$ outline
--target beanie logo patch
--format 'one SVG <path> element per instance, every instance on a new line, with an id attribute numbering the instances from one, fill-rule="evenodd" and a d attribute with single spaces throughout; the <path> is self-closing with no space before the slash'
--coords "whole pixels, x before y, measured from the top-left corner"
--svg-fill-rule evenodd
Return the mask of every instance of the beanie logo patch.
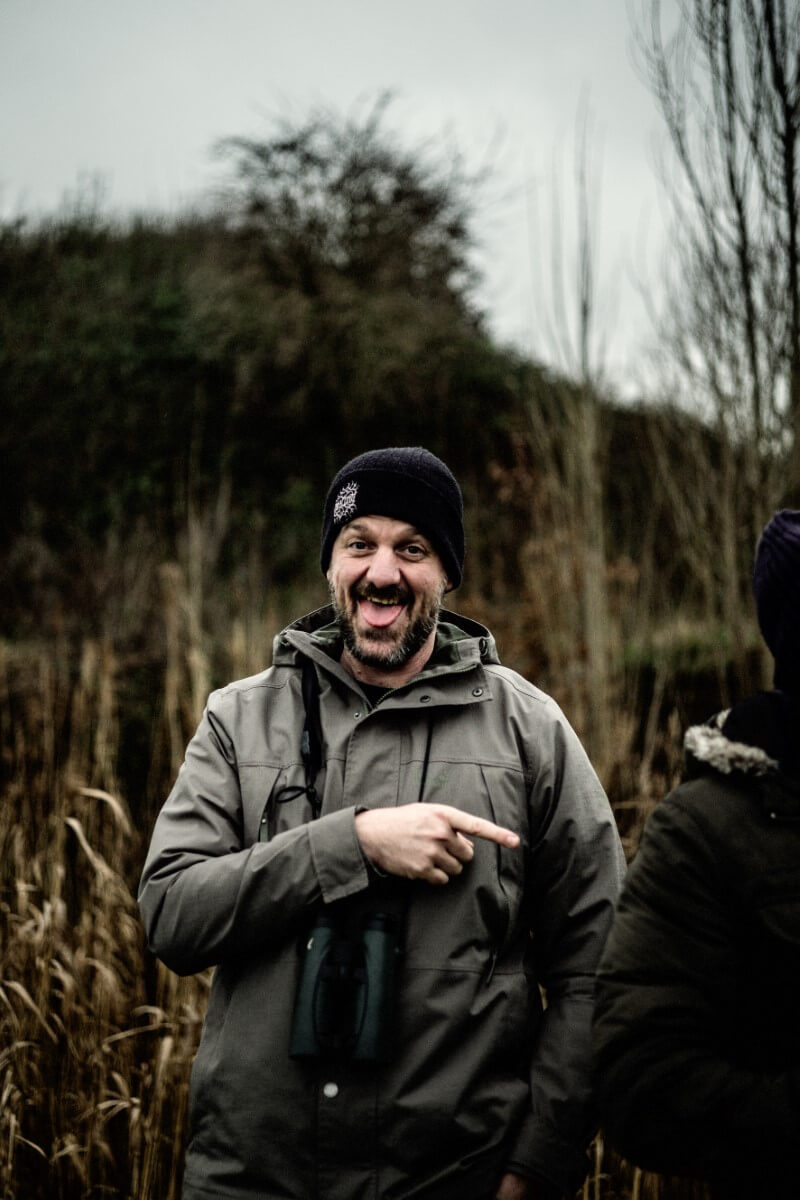
<path id="1" fill-rule="evenodd" d="M 336 499 L 333 511 L 333 522 L 338 525 L 349 520 L 356 515 L 357 509 L 356 501 L 359 485 L 356 481 L 352 481 L 341 488 Z"/>

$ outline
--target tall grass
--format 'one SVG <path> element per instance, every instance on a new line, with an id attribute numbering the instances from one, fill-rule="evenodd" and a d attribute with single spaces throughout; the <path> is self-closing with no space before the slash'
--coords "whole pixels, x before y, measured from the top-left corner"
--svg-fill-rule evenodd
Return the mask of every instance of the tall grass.
<path id="1" fill-rule="evenodd" d="M 180 1163 L 173 1150 L 185 1124 L 187 1074 L 202 1017 L 208 979 L 178 980 L 146 955 L 133 892 L 143 842 L 114 780 L 118 747 L 117 679 L 110 647 L 86 642 L 76 670 L 65 646 L 4 646 L 0 666 L 5 786 L 0 834 L 0 1190 L 8 1200 L 88 1196 L 170 1197 L 178 1194 Z"/>
<path id="2" fill-rule="evenodd" d="M 207 573 L 153 560 L 141 563 L 124 596 L 110 591 L 102 608 L 83 623 L 101 631 L 90 638 L 75 621 L 51 622 L 52 634 L 36 642 L 0 644 L 0 745 L 4 783 L 0 816 L 0 1194 L 7 1200 L 75 1200 L 97 1196 L 125 1200 L 172 1200 L 179 1195 L 187 1119 L 188 1078 L 206 1006 L 211 973 L 181 980 L 155 961 L 145 947 L 134 896 L 151 822 L 175 771 L 210 686 L 265 665 L 271 638 L 285 619 L 320 601 L 321 595 L 270 596 L 244 584 L 223 594 L 210 590 Z M 664 689 L 651 689 L 643 715 L 624 710 L 622 685 L 611 722 L 620 752 L 609 768 L 624 832 L 633 841 L 644 810 L 677 767 L 658 739 Z M 593 1148 L 592 1170 L 582 1191 L 583 1200 L 656 1200 L 692 1194 L 623 1164 L 597 1140 Z M 465 592 L 462 607 L 493 622 L 510 661 L 526 657 L 520 614 Z"/>

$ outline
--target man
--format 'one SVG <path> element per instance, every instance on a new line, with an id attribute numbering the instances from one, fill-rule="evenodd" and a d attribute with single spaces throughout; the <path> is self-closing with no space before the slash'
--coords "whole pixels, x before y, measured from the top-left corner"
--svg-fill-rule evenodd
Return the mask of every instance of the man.
<path id="1" fill-rule="evenodd" d="M 800 511 L 783 510 L 766 525 L 757 549 L 754 586 L 760 628 L 775 660 L 775 690 L 751 696 L 703 726 L 691 727 L 685 737 L 687 779 L 654 810 L 629 875 L 599 973 L 595 1033 L 598 1083 L 606 1132 L 618 1149 L 640 1166 L 668 1174 L 710 1180 L 715 1196 L 763 1199 L 798 1195 L 797 1139 L 800 1134 L 800 1022 L 797 1017 L 800 963 Z"/>
<path id="2" fill-rule="evenodd" d="M 592 1132 L 587 1077 L 593 975 L 618 892 L 622 858 L 610 807 L 575 735 L 552 700 L 499 663 L 491 635 L 476 622 L 440 610 L 443 595 L 461 582 L 464 541 L 461 489 L 444 463 L 422 448 L 395 448 L 362 453 L 336 475 L 325 503 L 321 558 L 333 604 L 292 624 L 277 637 L 272 668 L 213 694 L 170 797 L 157 820 L 139 899 L 152 948 L 176 972 L 217 967 L 205 1027 L 193 1074 L 184 1199 L 271 1200 L 539 1200 L 573 1192 L 585 1173 L 585 1146 Z"/>

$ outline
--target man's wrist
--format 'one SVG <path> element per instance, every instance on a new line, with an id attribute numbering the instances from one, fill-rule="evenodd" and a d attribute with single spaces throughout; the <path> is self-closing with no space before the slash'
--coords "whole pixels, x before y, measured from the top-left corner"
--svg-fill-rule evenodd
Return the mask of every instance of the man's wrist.
<path id="1" fill-rule="evenodd" d="M 358 836 L 357 819 L 359 815 L 370 811 L 369 807 L 365 805 L 359 805 L 355 807 L 355 812 L 356 836 L 358 841 L 362 856 L 370 874 L 378 878 L 388 878 L 388 873 L 379 868 L 366 852 Z"/>

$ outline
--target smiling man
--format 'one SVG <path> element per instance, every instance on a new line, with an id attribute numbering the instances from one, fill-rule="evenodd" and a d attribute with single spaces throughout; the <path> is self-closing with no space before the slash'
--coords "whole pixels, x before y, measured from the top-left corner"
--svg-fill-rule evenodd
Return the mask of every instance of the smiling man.
<path id="1" fill-rule="evenodd" d="M 592 1133 L 588 1041 L 594 971 L 612 915 L 624 861 L 608 803 L 576 736 L 553 701 L 499 661 L 489 630 L 441 607 L 445 594 L 460 584 L 464 554 L 462 499 L 456 479 L 439 458 L 419 447 L 372 450 L 348 462 L 331 484 L 324 510 L 321 556 L 332 604 L 288 626 L 276 639 L 271 669 L 214 693 L 153 834 L 139 893 L 152 949 L 180 974 L 216 965 L 207 1019 L 193 1072 L 184 1200 L 546 1200 L 575 1192 L 586 1170 L 585 1147 Z"/>

